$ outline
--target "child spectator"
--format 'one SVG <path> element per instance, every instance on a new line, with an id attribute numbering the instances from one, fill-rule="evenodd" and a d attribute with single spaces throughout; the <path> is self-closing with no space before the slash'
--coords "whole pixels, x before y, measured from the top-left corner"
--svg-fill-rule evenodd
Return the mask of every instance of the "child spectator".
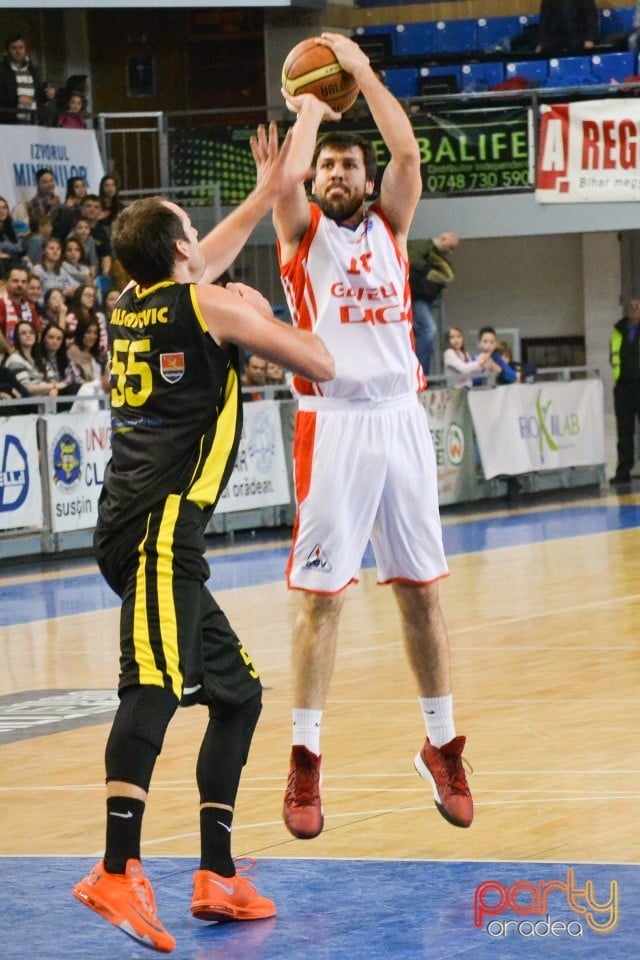
<path id="1" fill-rule="evenodd" d="M 73 295 L 80 286 L 89 282 L 91 278 L 90 270 L 85 261 L 83 244 L 78 238 L 70 237 L 65 241 L 61 271 L 65 273 L 69 278 L 71 285 L 66 292 L 66 296 Z"/>
<path id="2" fill-rule="evenodd" d="M 60 241 L 52 236 L 43 246 L 42 263 L 34 265 L 33 271 L 41 280 L 44 293 L 53 288 L 60 289 L 66 297 L 75 287 L 68 274 L 62 271 L 62 247 Z"/>
<path id="3" fill-rule="evenodd" d="M 91 226 L 89 221 L 86 217 L 81 216 L 76 223 L 73 236 L 82 242 L 86 264 L 89 266 L 91 277 L 95 277 L 98 270 L 99 262 L 96 245 L 91 233 Z"/>
<path id="4" fill-rule="evenodd" d="M 43 215 L 38 218 L 36 226 L 36 232 L 32 233 L 27 241 L 26 250 L 26 255 L 32 265 L 38 264 L 42 264 L 42 253 L 44 245 L 52 235 L 53 231 L 53 221 L 49 215 Z"/>
<path id="5" fill-rule="evenodd" d="M 490 353 L 482 352 L 473 360 L 466 351 L 463 332 L 457 326 L 451 326 L 447 332 L 447 339 L 443 359 L 443 364 L 448 386 L 454 388 L 470 388 L 473 384 L 473 376 L 484 372 L 490 359 Z"/>
<path id="6" fill-rule="evenodd" d="M 58 126 L 63 128 L 72 129 L 86 129 L 87 125 L 82 116 L 84 108 L 84 99 L 83 95 L 77 92 L 72 92 L 68 98 L 65 112 L 58 117 Z"/>

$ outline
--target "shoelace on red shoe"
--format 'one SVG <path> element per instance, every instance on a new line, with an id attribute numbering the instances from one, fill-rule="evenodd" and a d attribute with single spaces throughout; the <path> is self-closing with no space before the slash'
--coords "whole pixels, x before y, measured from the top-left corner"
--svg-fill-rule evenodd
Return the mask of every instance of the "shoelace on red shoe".
<path id="1" fill-rule="evenodd" d="M 298 766 L 290 772 L 288 780 L 287 795 L 287 802 L 296 806 L 301 806 L 312 805 L 319 802 L 319 774 L 317 769 L 311 767 L 307 768 Z"/>
<path id="2" fill-rule="evenodd" d="M 443 754 L 447 771 L 447 779 L 450 787 L 453 792 L 467 796 L 470 796 L 470 790 L 467 781 L 462 757 L 454 755 L 447 755 Z M 472 768 L 468 765 L 471 772 Z"/>

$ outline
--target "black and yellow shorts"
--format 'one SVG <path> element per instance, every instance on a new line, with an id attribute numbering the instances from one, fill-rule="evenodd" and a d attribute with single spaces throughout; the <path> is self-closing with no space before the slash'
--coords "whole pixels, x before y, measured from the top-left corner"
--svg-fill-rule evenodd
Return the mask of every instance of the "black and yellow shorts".
<path id="1" fill-rule="evenodd" d="M 98 525 L 94 541 L 99 566 L 109 585 L 122 599 L 120 630 L 120 690 L 135 684 L 160 686 L 173 692 L 183 705 L 221 701 L 232 704 L 242 704 L 262 689 L 258 674 L 235 632 L 205 585 L 210 572 L 205 558 L 204 517 L 199 507 L 177 495 L 170 495 L 163 503 L 127 527 L 112 534 Z"/>

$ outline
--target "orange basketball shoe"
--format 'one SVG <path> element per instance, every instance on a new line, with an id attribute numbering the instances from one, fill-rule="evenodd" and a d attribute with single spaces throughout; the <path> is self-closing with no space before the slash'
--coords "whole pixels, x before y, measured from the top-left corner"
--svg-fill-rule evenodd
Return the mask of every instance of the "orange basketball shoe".
<path id="1" fill-rule="evenodd" d="M 201 869 L 194 873 L 191 912 L 198 920 L 225 922 L 236 920 L 254 920 L 272 917 L 277 913 L 274 902 L 258 893 L 255 888 L 243 874 L 255 866 L 255 861 L 250 858 L 243 858 L 244 862 L 239 861 L 239 873 L 231 877 L 225 877 L 209 870 Z"/>
<path id="2" fill-rule="evenodd" d="M 163 927 L 156 915 L 155 899 L 151 885 L 144 875 L 141 863 L 136 859 L 128 859 L 125 874 L 107 873 L 104 868 L 104 861 L 99 862 L 88 875 L 74 887 L 72 895 L 142 945 L 163 952 L 171 952 L 175 946 L 175 940 Z"/>
<path id="3" fill-rule="evenodd" d="M 316 755 L 303 746 L 294 745 L 291 752 L 290 769 L 283 807 L 283 816 L 284 822 L 290 832 L 299 839 L 312 839 L 321 833 L 324 824 L 320 793 L 321 773 L 321 757 Z"/>
<path id="4" fill-rule="evenodd" d="M 431 782 L 436 806 L 443 817 L 452 824 L 461 827 L 469 827 L 473 820 L 473 801 L 467 781 L 462 759 L 462 754 L 466 740 L 465 736 L 458 736 L 439 748 L 432 745 L 427 737 L 424 746 L 414 759 L 414 764 L 417 771 L 423 778 Z"/>

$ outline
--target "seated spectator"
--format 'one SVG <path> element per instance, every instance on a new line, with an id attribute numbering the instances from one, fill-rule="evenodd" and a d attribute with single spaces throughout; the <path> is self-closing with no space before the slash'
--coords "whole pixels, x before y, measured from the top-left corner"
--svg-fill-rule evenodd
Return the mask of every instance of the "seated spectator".
<path id="1" fill-rule="evenodd" d="M 548 56 L 555 56 L 563 53 L 582 54 L 592 49 L 599 39 L 599 14 L 595 0 L 542 0 L 540 8 L 539 39 L 535 52 Z"/>
<path id="2" fill-rule="evenodd" d="M 47 381 L 57 383 L 59 395 L 75 395 L 83 381 L 81 373 L 70 360 L 67 353 L 64 330 L 57 323 L 50 323 L 45 330 L 41 342 L 41 353 L 45 368 Z"/>
<path id="3" fill-rule="evenodd" d="M 116 289 L 110 289 L 104 298 L 102 305 L 106 323 L 108 327 L 113 311 L 121 295 L 121 291 Z"/>
<path id="4" fill-rule="evenodd" d="M 247 357 L 244 368 L 243 383 L 245 387 L 249 388 L 248 392 L 243 390 L 243 398 L 246 400 L 260 400 L 264 398 L 262 391 L 251 390 L 251 388 L 264 386 L 266 379 L 266 361 L 253 353 Z"/>
<path id="5" fill-rule="evenodd" d="M 8 202 L 4 197 L 0 197 L 0 262 L 4 262 L 5 266 L 19 262 L 24 262 L 26 258 L 25 245 L 24 239 L 18 236 L 14 228 L 9 206 Z M 6 270 L 2 270 L 2 275 L 5 275 Z"/>
<path id="6" fill-rule="evenodd" d="M 37 333 L 41 328 L 41 321 L 38 311 L 34 309 L 31 303 L 26 296 L 26 287 L 28 274 L 26 268 L 20 265 L 14 265 L 10 270 L 7 278 L 4 291 L 0 296 L 0 330 L 10 345 L 14 343 L 15 328 L 19 322 L 24 321 L 32 324 Z"/>
<path id="7" fill-rule="evenodd" d="M 59 383 L 47 381 L 46 368 L 37 341 L 37 332 L 31 323 L 20 320 L 15 329 L 14 338 L 14 352 L 6 359 L 6 365 L 15 375 L 20 384 L 25 388 L 30 396 L 57 396 Z"/>
<path id="8" fill-rule="evenodd" d="M 41 102 L 37 112 L 39 125 L 49 127 L 57 127 L 60 111 L 58 101 L 58 91 L 56 86 L 51 81 L 47 80 L 42 84 L 41 93 Z"/>
<path id="9" fill-rule="evenodd" d="M 107 394 L 110 388 L 110 381 L 107 358 L 106 354 L 101 351 L 99 343 L 100 335 L 100 329 L 97 321 L 90 321 L 77 327 L 72 345 L 68 349 L 68 356 L 72 363 L 80 370 L 82 377 L 82 382 L 77 391 L 77 398 L 85 398 L 75 402 L 72 408 L 72 412 L 85 412 L 97 407 L 96 398 Z"/>
<path id="10" fill-rule="evenodd" d="M 16 377 L 14 372 L 7 368 L 6 361 L 12 351 L 7 341 L 1 333 L 0 336 L 0 400 L 11 400 L 29 396 L 28 391 L 19 382 Z M 3 409 L 2 414 L 4 416 L 11 411 Z"/>
<path id="11" fill-rule="evenodd" d="M 82 205 L 82 216 L 89 222 L 90 230 L 90 235 L 94 241 L 98 262 L 97 274 L 108 276 L 111 269 L 111 243 L 108 229 L 100 222 L 101 206 L 99 197 L 94 194 L 88 194 L 85 198 Z"/>
<path id="12" fill-rule="evenodd" d="M 69 309 L 64 296 L 61 290 L 56 288 L 50 288 L 44 295 L 42 322 L 45 327 L 51 323 L 58 325 L 65 332 L 67 328 L 67 318 Z"/>
<path id="13" fill-rule="evenodd" d="M 32 272 L 41 279 L 44 295 L 52 288 L 60 289 L 65 297 L 71 294 L 75 286 L 68 274 L 62 271 L 62 246 L 58 238 L 52 237 L 43 246 L 42 263 L 34 265 Z"/>
<path id="14" fill-rule="evenodd" d="M 104 313 L 96 308 L 98 300 L 96 284 L 88 282 L 78 287 L 71 301 L 69 313 L 66 320 L 66 327 L 67 337 L 73 337 L 77 328 L 93 322 L 98 324 L 100 334 L 99 339 L 99 351 L 106 355 L 108 351 L 108 334 L 107 321 Z"/>
<path id="15" fill-rule="evenodd" d="M 65 200 L 57 215 L 53 231 L 53 235 L 63 242 L 73 233 L 76 225 L 82 214 L 81 208 L 87 193 L 86 181 L 83 177 L 73 176 L 67 180 Z"/>
<path id="16" fill-rule="evenodd" d="M 89 267 L 91 277 L 94 278 L 98 272 L 99 262 L 96 245 L 91 233 L 91 227 L 89 221 L 83 216 L 81 216 L 75 226 L 72 237 L 80 240 L 83 246 L 85 261 Z"/>
<path id="17" fill-rule="evenodd" d="M 283 389 L 274 391 L 272 398 L 278 400 L 291 398 L 291 394 L 284 369 L 280 365 L 273 362 L 267 361 L 266 365 L 265 380 L 265 384 L 270 386 L 281 385 Z"/>
<path id="18" fill-rule="evenodd" d="M 52 235 L 53 231 L 53 221 L 49 215 L 42 215 L 38 219 L 35 232 L 31 234 L 26 243 L 26 255 L 32 265 L 42 262 L 42 253 L 44 245 Z"/>
<path id="19" fill-rule="evenodd" d="M 87 283 L 91 278 L 90 270 L 88 266 L 85 262 L 83 243 L 77 238 L 69 237 L 64 244 L 61 271 L 67 275 L 71 283 L 65 294 L 68 298 L 73 295 L 80 286 Z"/>
<path id="20" fill-rule="evenodd" d="M 504 360 L 500 353 L 496 332 L 492 326 L 485 326 L 480 329 L 478 337 L 478 354 L 472 359 L 478 359 L 483 354 L 488 354 L 488 358 L 485 363 L 485 371 L 496 375 L 498 381 L 502 384 L 514 383 L 518 379 L 516 370 Z M 473 382 L 474 386 L 482 385 L 485 381 L 480 378 L 474 378 Z"/>
<path id="21" fill-rule="evenodd" d="M 470 388 L 473 384 L 473 376 L 484 372 L 490 359 L 490 352 L 480 352 L 476 358 L 472 359 L 466 351 L 463 332 L 457 326 L 451 326 L 447 332 L 447 343 L 443 358 L 443 364 L 448 386 L 454 388 Z"/>
<path id="22" fill-rule="evenodd" d="M 87 125 L 82 115 L 84 110 L 84 97 L 81 93 L 75 92 L 71 92 L 67 99 L 65 111 L 59 115 L 57 123 L 58 127 L 70 129 L 86 129 Z"/>
<path id="23" fill-rule="evenodd" d="M 123 208 L 124 205 L 119 195 L 119 183 L 116 177 L 111 174 L 106 174 L 100 181 L 98 194 L 101 206 L 101 210 L 99 218 L 99 222 L 110 231 L 112 224 L 116 217 Z"/>
<path id="24" fill-rule="evenodd" d="M 37 105 L 42 100 L 41 83 L 37 68 L 33 61 L 28 55 L 26 42 L 21 34 L 14 34 L 6 39 L 6 51 L 0 63 L 0 123 L 10 124 L 35 122 Z"/>
<path id="25" fill-rule="evenodd" d="M 25 292 L 26 299 L 31 307 L 32 315 L 36 314 L 41 322 L 41 315 L 43 308 L 43 303 L 42 284 L 40 278 L 31 272 L 27 277 Z"/>
<path id="26" fill-rule="evenodd" d="M 55 220 L 61 206 L 61 201 L 55 191 L 56 185 L 53 171 L 48 168 L 41 168 L 36 173 L 37 190 L 33 198 L 27 204 L 28 217 L 30 225 L 36 224 L 41 216 L 46 215 L 50 216 L 55 226 Z"/>

